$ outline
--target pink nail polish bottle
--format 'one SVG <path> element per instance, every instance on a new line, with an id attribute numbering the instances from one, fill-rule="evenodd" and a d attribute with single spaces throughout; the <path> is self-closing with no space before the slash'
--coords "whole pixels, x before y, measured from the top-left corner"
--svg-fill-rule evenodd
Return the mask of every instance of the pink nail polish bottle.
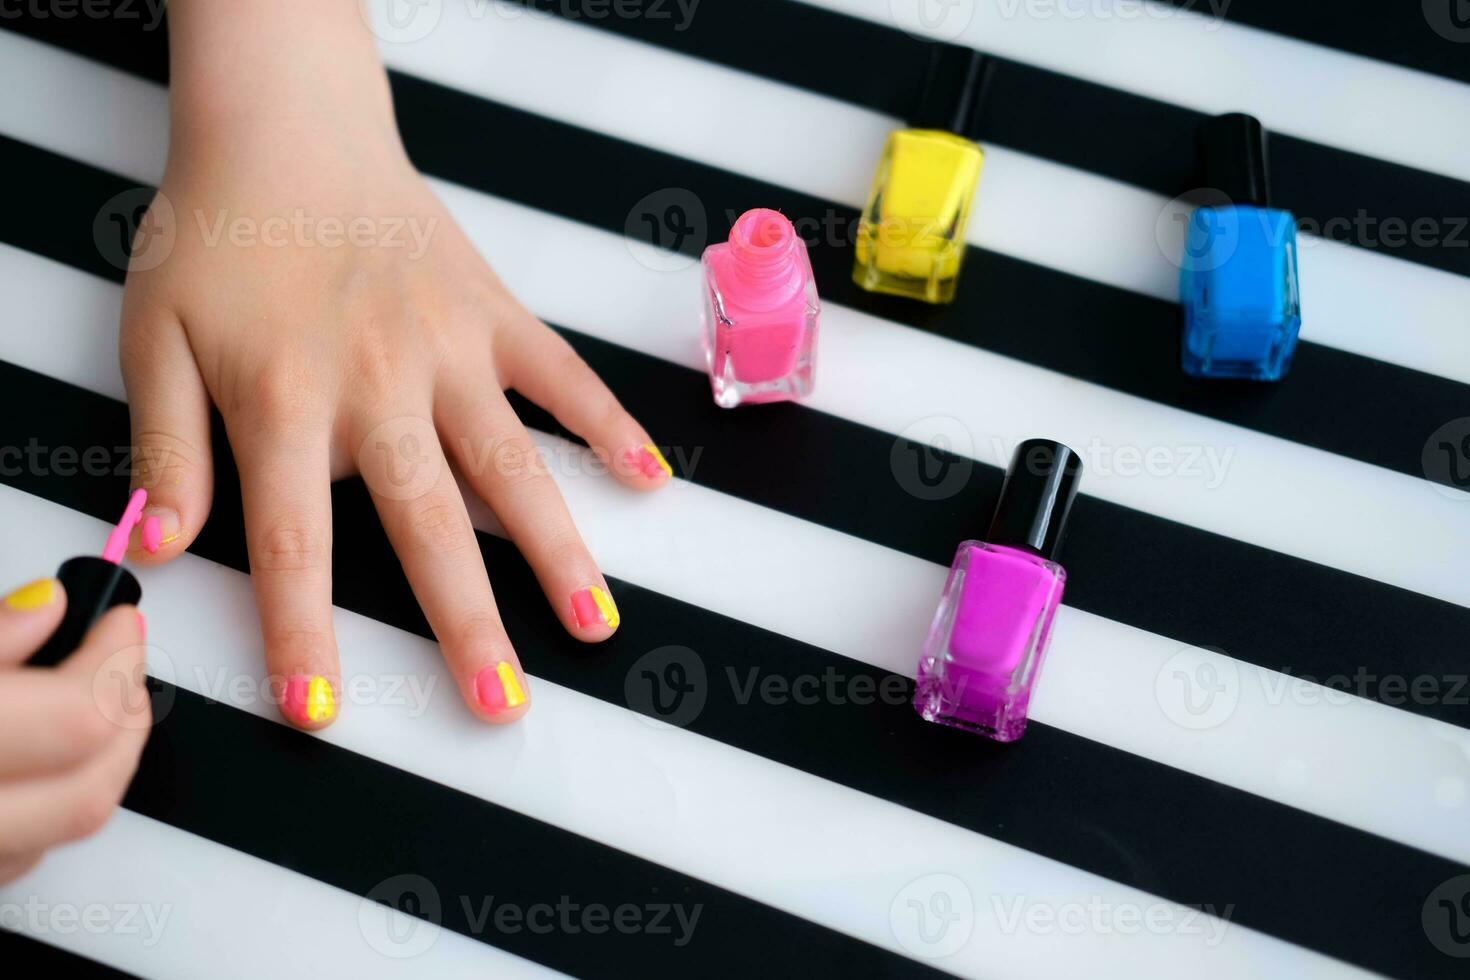
<path id="1" fill-rule="evenodd" d="M 919 661 L 914 706 L 923 719 L 981 734 L 1003 743 L 1017 740 L 1024 732 L 1032 687 L 1038 677 L 1066 580 L 1066 570 L 1055 560 L 1082 472 L 1080 456 L 1059 442 L 1035 439 L 1022 442 L 1015 450 L 986 541 L 965 541 L 960 545 Z"/>
<path id="2" fill-rule="evenodd" d="M 708 246 L 702 257 L 705 274 L 704 341 L 715 402 L 722 407 L 802 398 L 812 391 L 819 312 L 819 302 L 806 246 L 788 219 L 771 209 L 755 209 L 745 212 L 734 224 L 728 241 Z"/>

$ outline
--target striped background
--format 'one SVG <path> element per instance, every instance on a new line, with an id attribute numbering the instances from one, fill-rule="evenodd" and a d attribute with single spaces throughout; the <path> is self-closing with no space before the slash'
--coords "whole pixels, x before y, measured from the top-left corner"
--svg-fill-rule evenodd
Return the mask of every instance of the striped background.
<path id="1" fill-rule="evenodd" d="M 124 808 L 98 837 L 55 853 L 31 876 L 0 888 L 0 911 L 97 903 L 167 914 L 162 930 L 0 929 L 0 952 L 149 977 L 930 973 L 993 977 L 1464 976 L 1470 961 L 1470 499 L 1438 445 L 1470 436 L 1470 35 L 1430 2 L 1308 17 L 1263 0 L 1142 6 L 958 0 L 930 31 L 1000 56 L 965 277 L 954 307 L 934 310 L 865 294 L 849 284 L 847 233 L 926 51 L 909 0 L 701 0 L 686 30 L 672 0 L 635 19 L 590 19 L 580 3 L 444 0 L 422 8 L 433 30 L 383 45 L 408 151 L 515 294 L 570 338 L 664 446 L 682 479 L 656 497 L 639 497 L 576 467 L 581 451 L 527 405 L 584 535 L 613 581 L 625 625 L 592 656 L 565 635 L 489 513 L 472 508 L 507 624 L 537 688 L 536 711 L 513 731 L 485 730 L 464 713 L 360 484 L 335 487 L 335 604 L 345 672 L 379 686 L 320 738 L 287 730 L 252 685 L 262 676 L 233 466 L 223 451 L 213 517 L 188 557 L 143 575 L 161 719 Z M 114 340 L 122 275 L 92 231 L 108 201 L 161 176 L 167 137 L 165 37 L 139 2 L 99 19 L 18 5 L 0 21 L 0 164 L 11 191 L 0 225 L 0 447 L 123 447 L 129 440 Z M 1012 444 L 1036 434 L 1092 452 L 1068 547 L 1069 589 L 1026 739 L 1007 748 L 921 723 L 900 697 L 862 699 L 862 691 L 904 692 L 955 542 L 982 532 Z M 1270 128 L 1275 195 L 1302 219 L 1303 341 L 1289 380 L 1268 388 L 1189 384 L 1177 371 L 1176 196 L 1191 188 L 1189 130 L 1202 113 L 1252 111 Z M 693 325 L 700 249 L 755 205 L 779 207 L 808 231 L 825 308 L 817 394 L 809 403 L 727 413 L 710 404 Z M 8 465 L 0 477 L 4 580 L 95 546 L 127 479 Z M 496 929 L 486 904 L 669 907 L 668 930 Z M 647 679 L 673 664 L 694 688 L 662 722 Z M 766 678 L 834 685 L 814 700 L 749 695 Z M 673 203 L 695 217 L 695 234 L 675 237 L 656 222 Z M 1165 463 L 1141 474 L 1123 460 L 1154 450 Z M 424 702 L 387 693 L 398 682 L 434 692 Z"/>

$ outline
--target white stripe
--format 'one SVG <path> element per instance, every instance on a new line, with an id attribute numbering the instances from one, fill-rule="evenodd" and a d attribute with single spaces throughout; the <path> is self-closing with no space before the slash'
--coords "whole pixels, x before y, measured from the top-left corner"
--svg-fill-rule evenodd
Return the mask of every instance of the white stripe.
<path id="1" fill-rule="evenodd" d="M 484 23 L 449 23 L 417 45 L 384 45 L 385 56 L 399 68 L 538 113 L 787 186 L 856 208 L 862 206 L 877 149 L 894 121 L 862 109 L 555 20 L 529 16 L 506 21 L 486 13 Z M 1171 301 L 1176 299 L 1183 210 L 1157 194 L 998 146 L 989 147 L 968 235 L 973 244 L 1080 276 Z M 1303 233 L 1299 249 L 1306 339 L 1470 384 L 1470 279 Z M 16 35 L 0 33 L 0 91 L 29 93 L 0 102 L 0 131 L 146 181 L 157 181 L 167 145 L 165 95 L 159 87 Z M 783 135 L 780 152 L 769 151 L 773 118 Z M 469 18 L 466 8 L 451 3 L 446 16 Z M 489 11 L 521 10 L 491 2 Z M 1385 331 L 1384 322 L 1413 325 Z"/>
<path id="2" fill-rule="evenodd" d="M 1085 490 L 1101 498 L 1460 604 L 1470 605 L 1470 553 L 1456 546 L 1470 526 L 1467 496 L 1411 477 L 1171 408 L 828 304 L 824 316 L 819 385 L 812 406 L 868 425 L 929 441 L 937 427 L 981 461 L 1003 466 L 1014 443 L 1042 432 L 1079 448 L 1096 446 Z M 671 258 L 565 219 L 440 182 L 436 185 L 470 235 L 522 300 L 543 317 L 638 350 L 698 368 L 701 363 L 692 322 L 698 274 L 688 261 L 672 257 L 684 269 L 667 274 Z M 34 84 L 44 71 L 66 76 L 58 55 L 37 56 L 29 76 Z M 25 133 L 38 136 L 67 115 L 59 111 L 34 118 Z M 1161 475 L 1143 475 L 1138 459 L 1149 452 L 1162 454 Z M 111 161 L 108 148 L 92 143 L 88 160 Z M 574 27 L 532 18 L 523 23 L 539 29 Z M 1319 252 L 1342 257 L 1353 249 L 1325 245 Z M 147 84 L 119 77 L 115 89 Z M 1382 305 L 1364 301 L 1364 309 L 1382 312 Z M 1216 453 L 1213 472 L 1206 452 Z"/>
<path id="3" fill-rule="evenodd" d="M 974 902 L 973 935 L 962 949 L 934 962 L 945 969 L 968 976 L 1033 977 L 1090 974 L 1103 959 L 1117 977 L 1175 977 L 1186 962 L 1199 977 L 1235 978 L 1268 961 L 1282 975 L 1316 977 L 1361 975 L 1342 964 L 1232 923 L 1221 935 L 1085 930 L 1076 934 L 1005 927 L 1016 905 L 1054 909 L 1096 901 L 1111 909 L 1159 907 L 1178 917 L 1177 905 L 812 776 L 532 677 L 534 711 L 517 726 L 499 729 L 477 723 L 463 707 L 432 643 L 338 609 L 335 618 L 349 703 L 323 739 L 697 877 L 900 953 L 893 916 L 910 914 L 903 901 L 910 884 L 936 874 L 958 877 Z M 259 693 L 263 671 L 248 577 L 187 554 L 166 567 L 139 570 L 149 614 L 150 673 L 267 719 L 277 716 Z M 106 530 L 101 522 L 6 487 L 0 489 L 0 513 L 16 532 L 0 556 L 0 582 L 36 575 L 35 555 L 87 553 Z M 696 488 L 683 488 L 683 497 L 715 497 Z M 588 529 L 601 538 L 609 530 L 599 523 Z M 527 668 L 535 674 L 535 654 L 527 652 Z"/>
<path id="4" fill-rule="evenodd" d="M 1042 721 L 1127 751 L 1375 833 L 1470 863 L 1470 841 L 1462 832 L 1470 807 L 1470 734 L 1457 727 L 1304 682 L 1225 657 L 1183 649 L 1181 643 L 1068 607 L 1060 616 L 1046 676 L 1033 703 L 1033 715 Z M 892 672 L 912 676 L 919 645 L 943 582 L 943 567 L 679 480 L 656 496 L 631 493 L 590 472 L 580 451 L 544 435 L 555 473 L 586 541 L 609 574 Z M 121 399 L 114 334 L 89 289 L 121 291 L 54 263 L 12 249 L 0 252 L 0 291 L 22 316 L 46 298 L 48 331 L 0 338 L 0 358 L 76 383 L 112 372 L 101 392 Z M 1193 716 L 1183 698 L 1207 692 L 1181 686 L 1183 680 L 1222 678 L 1228 685 L 1216 714 Z M 478 527 L 498 531 L 482 504 L 470 502 Z M 71 314 L 73 301 L 93 319 Z M 1130 567 L 1119 576 L 1147 573 Z"/>
<path id="5" fill-rule="evenodd" d="M 1462 126 L 1446 126 L 1445 120 L 1470 118 L 1470 86 L 1434 75 L 1157 4 L 1031 0 L 953 0 L 947 3 L 927 2 L 928 10 L 945 12 L 929 29 L 913 14 L 920 0 L 805 0 L 811 4 L 925 35 L 958 41 L 984 51 L 1208 113 L 1248 111 L 1273 130 L 1465 180 L 1470 179 L 1470 133 Z M 1217 9 L 1229 0 L 1202 0 L 1194 10 Z M 1424 37 L 1434 37 L 1426 20 Z"/>
<path id="6" fill-rule="evenodd" d="M 561 974 L 459 934 L 364 901 L 356 895 L 124 809 L 94 838 L 52 851 L 34 872 L 0 887 L 0 925 L 149 980 L 212 978 L 315 978 L 333 976 L 390 980 L 407 977 L 464 978 L 546 978 Z"/>

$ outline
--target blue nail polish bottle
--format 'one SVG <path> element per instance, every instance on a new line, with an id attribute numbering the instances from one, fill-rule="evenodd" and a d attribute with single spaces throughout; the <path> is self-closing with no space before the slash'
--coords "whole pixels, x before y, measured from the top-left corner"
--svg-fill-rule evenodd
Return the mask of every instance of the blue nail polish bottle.
<path id="1" fill-rule="evenodd" d="M 1186 374 L 1199 377 L 1276 381 L 1288 371 L 1300 328 L 1295 219 L 1290 212 L 1269 207 L 1264 130 L 1255 118 L 1241 114 L 1228 114 L 1203 121 L 1197 135 L 1206 194 L 1222 202 L 1203 205 L 1190 214 L 1181 266 L 1180 289 L 1184 315 L 1182 367 Z"/>

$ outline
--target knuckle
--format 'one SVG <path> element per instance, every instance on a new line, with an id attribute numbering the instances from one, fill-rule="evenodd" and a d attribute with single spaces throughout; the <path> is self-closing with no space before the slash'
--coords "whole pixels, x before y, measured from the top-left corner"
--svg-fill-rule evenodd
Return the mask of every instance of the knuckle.
<path id="1" fill-rule="evenodd" d="M 581 386 L 591 383 L 601 385 L 600 380 L 592 368 L 571 345 L 559 337 L 560 342 L 554 370 L 558 376 L 564 378 L 570 385 Z"/>
<path id="2" fill-rule="evenodd" d="M 244 405 L 253 415 L 269 420 L 295 420 L 309 414 L 312 406 L 313 388 L 311 374 L 298 358 L 276 358 L 256 374 L 244 393 Z"/>
<path id="3" fill-rule="evenodd" d="M 416 546 L 439 552 L 451 552 L 463 549 L 473 540 L 468 519 L 462 508 L 447 500 L 432 498 L 410 504 L 407 526 Z"/>
<path id="4" fill-rule="evenodd" d="M 550 536 L 543 546 L 547 562 L 559 568 L 576 568 L 592 564 L 590 556 L 583 542 L 574 532 L 564 531 Z"/>
<path id="5" fill-rule="evenodd" d="M 476 611 L 459 616 L 445 631 L 446 635 L 439 638 L 447 649 L 462 651 L 499 645 L 506 642 L 503 624 L 499 617 L 489 611 Z"/>
<path id="6" fill-rule="evenodd" d="M 326 530 L 300 518 L 289 518 L 272 523 L 259 536 L 252 562 L 259 570 L 269 572 L 298 571 L 321 566 L 330 559 L 330 535 Z"/>
<path id="7" fill-rule="evenodd" d="M 500 441 L 495 453 L 496 474 L 505 484 L 512 487 L 537 480 L 546 475 L 544 466 L 535 443 L 525 436 L 518 436 Z"/>
<path id="8" fill-rule="evenodd" d="M 378 329 L 368 329 L 359 333 L 352 347 L 349 368 L 355 387 L 370 399 L 376 399 L 396 390 L 401 386 L 404 360 L 403 354 L 386 334 Z"/>
<path id="9" fill-rule="evenodd" d="M 164 431 L 150 428 L 141 430 L 135 434 L 135 443 L 132 449 L 132 464 L 131 473 L 136 485 L 150 489 L 179 483 L 200 467 L 203 456 L 202 451 L 184 439 Z"/>

